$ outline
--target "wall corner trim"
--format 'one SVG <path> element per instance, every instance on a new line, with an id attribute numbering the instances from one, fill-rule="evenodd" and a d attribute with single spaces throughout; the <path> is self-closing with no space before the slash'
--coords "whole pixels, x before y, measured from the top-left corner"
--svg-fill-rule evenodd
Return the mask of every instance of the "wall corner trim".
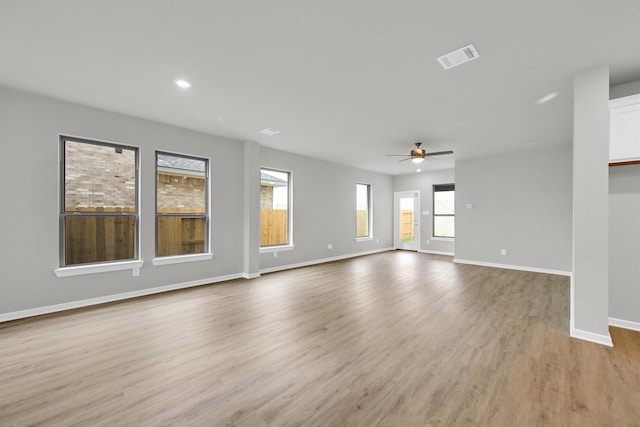
<path id="1" fill-rule="evenodd" d="M 0 323 L 15 320 L 42 315 L 107 303 L 160 293 L 164 292 L 193 287 L 242 278 L 243 273 L 237 273 L 228 275 L 202 279 L 191 281 L 128 292 L 81 300 L 17 311 L 0 314 Z"/>
<path id="2" fill-rule="evenodd" d="M 481 266 L 516 270 L 549 274 L 559 275 L 564 276 L 572 277 L 572 272 L 570 271 L 559 270 L 542 268 L 525 266 L 521 266 L 508 264 L 502 264 L 479 261 L 454 258 L 453 261 L 454 263 L 467 264 Z"/>
<path id="3" fill-rule="evenodd" d="M 570 335 L 571 337 L 611 347 L 613 347 L 613 343 L 609 334 L 605 335 L 598 334 L 578 329 L 572 328 L 570 331 Z"/>
<path id="4" fill-rule="evenodd" d="M 640 322 L 636 322 L 610 317 L 609 316 L 608 322 L 610 326 L 612 326 L 631 330 L 638 331 L 640 332 Z"/>
<path id="5" fill-rule="evenodd" d="M 252 279 L 260 277 L 262 275 L 259 273 L 249 273 L 243 272 L 242 275 L 243 278 L 246 279 Z"/>

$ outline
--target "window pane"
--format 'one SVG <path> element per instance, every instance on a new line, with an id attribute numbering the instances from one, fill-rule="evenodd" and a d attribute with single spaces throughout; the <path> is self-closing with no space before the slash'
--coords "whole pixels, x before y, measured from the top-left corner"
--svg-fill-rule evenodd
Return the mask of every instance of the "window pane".
<path id="1" fill-rule="evenodd" d="M 156 256 L 168 256 L 188 254 L 203 253 L 207 250 L 207 160 L 185 156 L 162 153 L 156 153 L 156 209 L 157 217 Z"/>
<path id="2" fill-rule="evenodd" d="M 157 256 L 166 256 L 201 253 L 205 253 L 206 218 L 201 216 L 197 217 L 189 216 L 158 216 L 157 221 Z"/>
<path id="3" fill-rule="evenodd" d="M 369 214 L 369 196 L 370 186 L 366 184 L 357 184 L 356 205 L 357 209 L 356 224 L 356 237 L 367 237 L 370 235 Z"/>
<path id="4" fill-rule="evenodd" d="M 454 237 L 455 223 L 455 216 L 438 216 L 434 218 L 434 236 L 439 237 Z"/>
<path id="5" fill-rule="evenodd" d="M 135 259 L 135 215 L 109 215 L 105 216 L 89 215 L 74 215 L 64 217 L 65 227 L 65 265 Z"/>
<path id="6" fill-rule="evenodd" d="M 437 188 L 434 192 L 434 215 L 445 214 L 455 214 L 455 206 L 454 195 L 455 191 L 437 191 Z"/>
<path id="7" fill-rule="evenodd" d="M 414 213 L 415 199 L 412 195 L 411 197 L 404 197 L 400 198 L 399 203 L 400 212 L 399 225 L 400 240 L 404 243 L 412 243 L 415 241 L 414 228 Z"/>
<path id="8" fill-rule="evenodd" d="M 164 154 L 157 154 L 157 213 L 206 213 L 206 170 L 207 160 Z"/>
<path id="9" fill-rule="evenodd" d="M 290 174 L 287 172 L 276 171 L 267 169 L 261 169 L 261 238 L 260 242 L 261 246 L 265 246 L 284 245 L 289 244 L 289 226 L 288 222 L 289 196 L 289 184 Z"/>
<path id="10" fill-rule="evenodd" d="M 134 149 L 66 140 L 64 144 L 65 167 L 64 174 L 64 212 L 135 212 L 136 200 L 136 153 Z"/>
<path id="11" fill-rule="evenodd" d="M 79 264 L 128 260 L 136 259 L 137 253 L 137 149 L 120 145 L 78 140 L 66 137 L 61 137 L 64 161 L 61 215 L 62 265 L 66 266 Z"/>

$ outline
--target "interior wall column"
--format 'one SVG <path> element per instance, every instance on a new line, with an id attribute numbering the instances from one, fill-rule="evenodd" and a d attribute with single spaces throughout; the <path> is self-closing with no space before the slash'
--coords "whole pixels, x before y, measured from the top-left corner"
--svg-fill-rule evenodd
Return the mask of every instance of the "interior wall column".
<path id="1" fill-rule="evenodd" d="M 253 141 L 244 141 L 244 158 L 243 207 L 243 273 L 245 278 L 254 278 L 260 276 L 259 270 L 260 266 L 259 264 L 260 214 L 260 147 L 258 143 Z"/>
<path id="2" fill-rule="evenodd" d="M 573 84 L 574 109 L 573 126 L 573 262 L 571 288 L 571 307 L 570 334 L 574 337 L 611 346 L 612 344 L 608 329 L 608 247 L 609 243 L 608 208 L 609 111 L 609 69 L 608 64 L 592 68 L 574 75 Z"/>

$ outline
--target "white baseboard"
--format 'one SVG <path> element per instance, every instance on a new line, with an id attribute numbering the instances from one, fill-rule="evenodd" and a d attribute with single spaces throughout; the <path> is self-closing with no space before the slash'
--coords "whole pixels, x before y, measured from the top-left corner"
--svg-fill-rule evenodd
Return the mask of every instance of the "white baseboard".
<path id="1" fill-rule="evenodd" d="M 383 248 L 370 251 L 349 254 L 327 258 L 320 259 L 298 263 L 280 266 L 265 268 L 260 270 L 261 274 L 274 272 L 291 269 L 335 261 L 372 254 L 394 250 L 391 246 L 387 248 Z"/>
<path id="2" fill-rule="evenodd" d="M 613 347 L 613 343 L 609 334 L 605 335 L 597 334 L 590 332 L 578 329 L 572 328 L 570 331 L 570 335 L 571 337 L 603 345 Z"/>
<path id="3" fill-rule="evenodd" d="M 202 279 L 140 290 L 64 303 L 0 314 L 0 323 L 15 320 L 80 308 L 139 297 L 170 291 L 193 287 L 241 278 L 250 279 L 257 278 L 263 273 L 272 272 L 311 265 L 377 253 L 392 250 L 394 248 L 385 248 L 376 250 L 327 258 L 295 264 L 264 269 L 257 273 L 239 273 L 228 275 Z"/>
<path id="4" fill-rule="evenodd" d="M 467 260 L 455 258 L 454 257 L 453 262 L 456 263 L 466 264 L 490 267 L 516 270 L 550 274 L 559 275 L 571 277 L 573 272 L 566 271 L 533 267 L 504 264 L 492 263 L 479 261 Z"/>
<path id="5" fill-rule="evenodd" d="M 243 273 L 234 274 L 203 279 L 169 285 L 129 292 L 87 299 L 58 304 L 30 309 L 0 314 L 0 323 L 8 321 L 74 309 L 123 300 L 170 291 L 204 285 L 219 282 L 241 278 L 243 277 Z"/>
<path id="6" fill-rule="evenodd" d="M 450 256 L 454 256 L 454 253 L 452 252 L 441 251 L 423 250 L 418 250 L 419 253 L 431 254 L 442 255 Z"/>
<path id="7" fill-rule="evenodd" d="M 628 320 L 619 319 L 611 317 L 610 316 L 608 321 L 610 326 L 612 326 L 627 329 L 636 331 L 640 331 L 640 322 L 626 321 Z"/>

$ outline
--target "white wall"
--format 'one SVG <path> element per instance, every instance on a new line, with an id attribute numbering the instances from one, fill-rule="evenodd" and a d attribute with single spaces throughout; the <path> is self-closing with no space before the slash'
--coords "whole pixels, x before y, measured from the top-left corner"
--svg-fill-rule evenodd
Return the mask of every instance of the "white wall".
<path id="1" fill-rule="evenodd" d="M 419 210 L 421 222 L 420 223 L 421 235 L 419 247 L 419 251 L 440 253 L 453 255 L 454 251 L 455 241 L 446 240 L 433 240 L 433 185 L 455 183 L 455 173 L 454 169 L 398 175 L 393 178 L 393 191 L 409 191 L 418 190 L 420 193 L 421 205 Z M 430 215 L 423 215 L 422 211 L 428 211 Z"/>
<path id="2" fill-rule="evenodd" d="M 571 271 L 571 199 L 572 171 L 571 148 L 568 144 L 549 148 L 542 148 L 491 157 L 456 161 L 456 228 L 455 259 L 467 262 L 497 264 L 531 269 L 550 270 L 566 274 Z M 507 256 L 501 255 L 501 249 L 507 249 Z M 466 204 L 473 204 L 473 209 L 467 209 Z"/>
<path id="3" fill-rule="evenodd" d="M 294 250 L 277 252 L 277 258 L 271 253 L 260 253 L 260 270 L 271 269 L 322 259 L 336 257 L 388 248 L 392 246 L 391 228 L 392 224 L 392 176 L 348 167 L 277 150 L 261 147 L 260 152 L 261 167 L 292 171 L 293 205 L 293 236 Z M 356 183 L 371 184 L 373 211 L 373 241 L 355 242 L 356 226 Z M 327 244 L 333 244 L 333 249 L 329 250 Z"/>

